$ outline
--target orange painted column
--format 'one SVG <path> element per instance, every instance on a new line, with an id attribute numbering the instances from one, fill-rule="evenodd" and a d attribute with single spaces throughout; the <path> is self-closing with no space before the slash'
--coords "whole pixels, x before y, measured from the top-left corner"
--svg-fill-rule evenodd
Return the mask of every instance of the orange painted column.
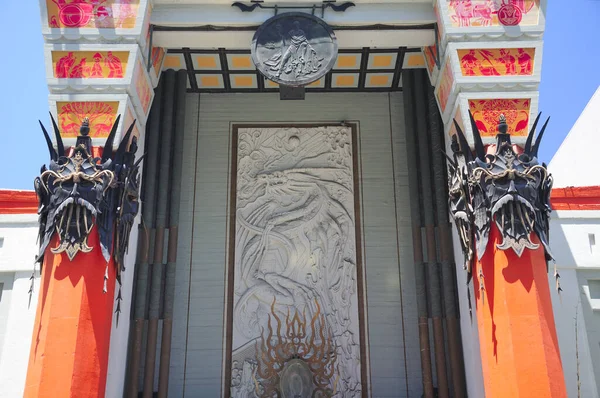
<path id="1" fill-rule="evenodd" d="M 481 261 L 476 263 L 473 275 L 484 384 L 487 398 L 516 398 L 567 397 L 565 384 L 553 314 L 546 262 L 542 245 L 536 250 L 525 249 L 520 259 L 512 250 L 503 251 L 495 248 L 502 240 L 496 225 L 492 223 L 488 247 Z M 533 243 L 539 244 L 537 237 L 532 234 Z"/>
<path id="2" fill-rule="evenodd" d="M 103 293 L 104 278 L 107 264 L 101 252 L 99 238 L 96 227 L 89 234 L 88 243 L 94 249 L 89 253 L 79 252 L 71 262 L 65 253 L 54 255 L 49 249 L 58 246 L 56 233 L 46 252 L 42 269 L 40 293 L 35 322 L 24 397 L 42 397 L 55 398 L 68 397 L 79 398 L 104 397 L 106 384 L 110 338 L 114 300 L 115 272 L 112 260 L 108 265 L 107 293 Z"/>

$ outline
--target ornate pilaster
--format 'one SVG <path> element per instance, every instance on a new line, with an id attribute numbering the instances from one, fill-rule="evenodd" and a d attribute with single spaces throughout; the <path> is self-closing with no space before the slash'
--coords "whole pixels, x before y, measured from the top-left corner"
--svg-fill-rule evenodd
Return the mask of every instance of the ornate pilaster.
<path id="1" fill-rule="evenodd" d="M 538 88 L 541 76 L 542 54 L 542 39 L 545 23 L 545 0 L 475 0 L 471 1 L 435 0 L 434 7 L 438 21 L 439 62 L 440 68 L 428 60 L 428 68 L 446 131 L 450 136 L 455 134 L 453 119 L 457 120 L 471 145 L 473 144 L 472 130 L 468 122 L 468 111 L 472 113 L 479 127 L 484 144 L 494 143 L 495 125 L 500 114 L 504 114 L 513 134 L 513 143 L 522 144 L 533 122 L 532 117 L 538 110 Z"/>
<path id="2" fill-rule="evenodd" d="M 129 305 L 119 305 L 122 300 L 130 301 L 133 264 L 125 252 L 137 209 L 138 171 L 133 162 L 141 157 L 146 123 L 165 52 L 160 48 L 151 48 L 150 2 L 146 0 L 66 1 L 40 0 L 42 31 L 45 42 L 45 59 L 50 112 L 56 122 L 53 129 L 55 133 L 46 135 L 51 157 L 50 168 L 42 173 L 36 184 L 40 202 L 42 281 L 30 358 L 25 395 L 38 397 L 81 396 L 101 396 L 105 394 L 111 337 L 118 318 L 127 321 Z M 123 325 L 121 341 L 117 345 L 126 344 L 128 327 Z M 132 275 L 121 275 L 121 270 L 127 265 Z M 123 283 L 123 291 L 115 289 L 118 280 Z"/>
<path id="3" fill-rule="evenodd" d="M 467 281 L 473 280 L 481 362 L 486 397 L 566 396 L 549 291 L 546 260 L 550 256 L 547 244 L 547 226 L 548 198 L 551 179 L 542 163 L 538 165 L 534 118 L 537 113 L 542 59 L 542 39 L 545 23 L 546 0 L 434 0 L 434 6 L 438 21 L 439 70 L 430 55 L 427 64 L 447 136 L 447 147 L 453 146 L 455 158 L 451 163 L 450 205 L 462 250 L 465 256 L 464 266 L 469 272 Z M 470 326 L 463 321 L 463 346 L 471 344 L 466 340 Z M 476 369 L 477 363 L 472 362 L 466 368 Z"/>

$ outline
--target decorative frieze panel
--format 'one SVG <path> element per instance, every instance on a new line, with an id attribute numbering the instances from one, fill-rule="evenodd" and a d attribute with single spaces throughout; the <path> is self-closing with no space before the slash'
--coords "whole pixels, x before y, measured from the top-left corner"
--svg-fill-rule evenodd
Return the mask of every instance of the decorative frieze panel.
<path id="1" fill-rule="evenodd" d="M 526 26 L 538 24 L 539 20 L 540 6 L 540 0 L 450 0 L 448 3 L 448 20 L 451 27 L 479 27 L 502 26 L 513 26 L 518 24 Z"/>
<path id="2" fill-rule="evenodd" d="M 448 43 L 446 56 L 450 58 L 455 77 L 462 87 L 469 89 L 476 85 L 481 85 L 493 90 L 496 86 L 505 89 L 520 86 L 537 88 L 541 77 L 542 41 L 532 42 L 497 42 L 480 45 L 476 43 Z"/>
<path id="3" fill-rule="evenodd" d="M 470 110 L 478 124 L 481 133 L 484 138 L 489 134 L 493 137 L 498 118 L 501 113 L 505 114 L 510 128 L 516 141 L 519 142 L 519 137 L 526 135 L 530 122 L 531 115 L 537 111 L 537 90 L 541 76 L 542 42 L 522 42 L 455 43 L 448 43 L 446 54 L 435 92 L 447 131 L 454 129 L 451 120 L 456 117 L 456 111 L 459 106 L 457 102 L 462 101 L 461 108 L 466 112 Z M 467 137 L 470 138 L 470 127 L 466 125 Z M 462 114 L 463 120 L 467 114 Z"/>
<path id="4" fill-rule="evenodd" d="M 53 0 L 40 0 L 42 32 L 46 40 L 51 41 L 62 40 L 78 40 L 84 36 L 87 40 L 102 40 L 139 42 L 144 48 L 146 37 L 145 32 L 149 23 L 150 14 L 146 12 L 148 0 L 83 0 L 70 2 Z"/>
<path id="5" fill-rule="evenodd" d="M 64 1 L 46 0 L 48 25 L 53 28 L 134 28 L 139 4 L 139 0 L 134 0 L 124 1 L 114 0 L 94 1 L 88 0 L 68 2 Z"/>
<path id="6" fill-rule="evenodd" d="M 100 51 L 96 52 L 86 51 L 56 51 L 52 53 L 52 66 L 55 78 L 123 78 L 124 76 L 130 54 L 126 51 Z"/>
<path id="7" fill-rule="evenodd" d="M 450 120 L 455 119 L 462 129 L 469 143 L 473 143 L 472 126 L 464 121 L 469 119 L 469 111 L 471 112 L 484 144 L 493 144 L 497 129 L 497 122 L 500 115 L 504 115 L 507 125 L 510 130 L 513 143 L 520 145 L 524 144 L 528 133 L 533 122 L 531 115 L 535 115 L 538 111 L 539 95 L 537 91 L 530 92 L 505 92 L 473 93 L 459 93 Z M 446 124 L 446 131 L 450 136 L 456 134 L 455 125 L 451 122 Z"/>
<path id="8" fill-rule="evenodd" d="M 545 25 L 545 19 L 543 10 L 545 6 L 545 0 L 436 0 L 436 7 L 442 34 L 442 47 L 449 42 L 461 41 L 504 40 L 517 38 L 524 39 L 538 39 L 542 37 Z"/>
<path id="9" fill-rule="evenodd" d="M 148 73 L 140 58 L 139 57 L 136 63 L 136 68 L 134 72 L 133 82 L 129 87 L 129 92 L 141 120 L 146 121 L 150 109 L 150 105 L 154 96 L 154 92 L 150 78 Z"/>
<path id="10" fill-rule="evenodd" d="M 231 396 L 236 397 L 284 396 L 297 397 L 326 396 L 360 397 L 363 386 L 362 307 L 362 271 L 358 219 L 358 197 L 355 134 L 352 127 L 329 126 L 325 127 L 240 127 L 234 129 L 234 161 L 232 185 L 232 218 L 230 237 L 231 251 L 229 277 L 230 323 L 229 362 Z"/>
<path id="11" fill-rule="evenodd" d="M 444 119 L 444 115 L 448 115 L 454 99 L 458 93 L 458 91 L 455 87 L 455 80 L 451 62 L 447 58 L 442 67 L 442 71 L 438 81 L 438 85 L 434 92 L 443 117 Z"/>
<path id="12" fill-rule="evenodd" d="M 429 46 L 422 49 L 424 55 L 426 67 L 431 83 L 434 87 L 436 85 L 439 74 L 439 69 L 435 60 L 439 60 L 439 56 L 438 51 L 436 46 Z"/>
<path id="13" fill-rule="evenodd" d="M 166 51 L 164 48 L 158 47 L 153 47 L 151 54 L 151 64 L 152 66 L 149 72 L 150 78 L 152 82 L 152 86 L 155 87 L 158 85 L 158 82 L 162 68 L 163 63 L 165 59 Z"/>
<path id="14" fill-rule="evenodd" d="M 75 91 L 83 93 L 95 93 L 106 90 L 113 92 L 125 92 L 131 81 L 134 74 L 135 61 L 139 56 L 139 47 L 134 44 L 116 44 L 112 45 L 92 44 L 45 44 L 45 50 L 47 83 L 50 91 L 56 93 L 68 91 Z"/>
<path id="15" fill-rule="evenodd" d="M 114 142 L 119 143 L 124 133 L 123 129 L 130 126 L 134 119 L 138 120 L 134 128 L 133 134 L 138 136 L 143 125 L 139 121 L 133 104 L 127 94 L 115 94 L 108 96 L 104 94 L 86 94 L 62 95 L 50 94 L 49 99 L 50 112 L 57 117 L 57 123 L 65 145 L 74 145 L 76 138 L 79 134 L 79 129 L 84 119 L 88 118 L 90 129 L 90 137 L 95 139 L 108 137 L 117 115 L 125 115 L 126 123 L 119 123 Z"/>

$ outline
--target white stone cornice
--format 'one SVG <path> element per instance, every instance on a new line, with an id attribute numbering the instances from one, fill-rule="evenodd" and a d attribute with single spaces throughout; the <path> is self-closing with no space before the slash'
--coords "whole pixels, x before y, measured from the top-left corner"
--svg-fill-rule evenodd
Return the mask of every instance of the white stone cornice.
<path id="1" fill-rule="evenodd" d="M 252 12 L 244 12 L 228 4 L 184 4 L 172 5 L 157 4 L 153 9 L 151 23 L 160 26 L 183 27 L 212 25 L 213 26 L 231 26 L 235 27 L 250 26 L 258 26 L 274 15 L 273 10 L 265 9 L 257 9 Z M 326 11 L 323 19 L 331 26 L 360 26 L 381 24 L 386 25 L 400 25 L 405 26 L 436 23 L 435 15 L 431 4 L 418 2 L 410 3 L 393 3 L 359 4 L 342 12 Z"/>
<path id="2" fill-rule="evenodd" d="M 171 48 L 180 48 L 184 47 L 208 49 L 220 48 L 235 49 L 249 49 L 255 31 L 213 31 L 209 32 L 201 31 L 155 31 L 153 35 L 153 44 L 158 47 Z M 397 48 L 403 46 L 417 46 L 422 47 L 432 45 L 435 41 L 434 30 L 417 30 L 351 30 L 335 31 L 339 48 L 348 48 L 353 49 L 365 47 L 378 48 Z"/>

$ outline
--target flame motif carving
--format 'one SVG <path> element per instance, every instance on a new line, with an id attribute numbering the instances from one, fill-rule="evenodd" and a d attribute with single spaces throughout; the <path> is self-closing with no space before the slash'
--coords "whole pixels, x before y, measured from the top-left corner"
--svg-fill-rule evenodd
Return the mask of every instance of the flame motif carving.
<path id="1" fill-rule="evenodd" d="M 285 376 L 281 377 L 289 361 L 300 360 L 309 368 L 312 375 L 312 397 L 330 397 L 334 392 L 328 387 L 335 371 L 337 356 L 331 331 L 327 326 L 326 320 L 317 300 L 315 300 L 316 311 L 308 325 L 305 310 L 301 316 L 298 311 L 290 318 L 289 309 L 286 317 L 284 326 L 275 310 L 275 298 L 271 306 L 271 313 L 268 317 L 268 331 L 263 330 L 260 340 L 256 342 L 256 348 L 258 363 L 257 373 L 263 380 L 264 391 L 261 397 L 281 397 L 281 385 L 285 383 Z M 272 324 L 273 318 L 276 322 L 275 331 Z M 286 330 L 281 330 L 283 325 Z"/>

